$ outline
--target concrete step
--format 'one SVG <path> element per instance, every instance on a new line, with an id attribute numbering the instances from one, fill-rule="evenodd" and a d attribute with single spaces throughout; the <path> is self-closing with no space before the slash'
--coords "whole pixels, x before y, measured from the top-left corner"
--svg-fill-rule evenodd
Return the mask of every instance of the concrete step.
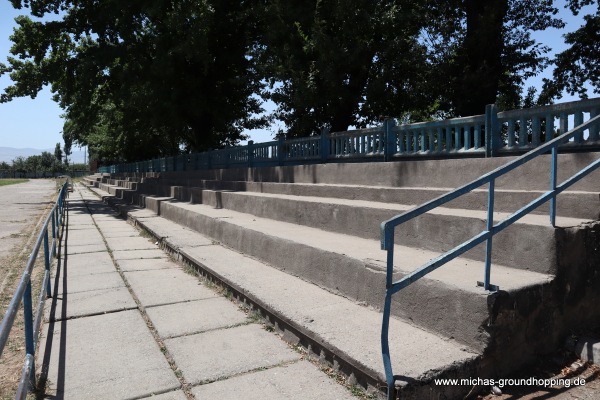
<path id="1" fill-rule="evenodd" d="M 109 193 L 132 203 L 149 207 L 158 212 L 158 203 L 153 197 L 142 193 L 149 192 L 171 198 L 205 204 L 218 208 L 224 208 L 251 214 L 256 216 L 308 226 L 368 239 L 380 240 L 380 223 L 410 209 L 412 205 L 398 204 L 352 199 L 235 191 L 221 191 L 205 190 L 193 187 L 163 186 L 144 187 L 138 191 L 122 189 L 102 183 L 101 187 Z M 550 225 L 548 215 L 528 215 L 494 238 L 494 262 L 504 265 L 544 273 L 555 274 L 557 269 L 555 229 Z M 487 215 L 485 211 L 468 209 L 441 207 L 403 225 L 397 232 L 396 241 L 406 246 L 421 248 L 442 253 L 469 239 L 485 229 Z M 464 255 L 465 258 L 481 261 L 485 260 L 485 247 L 481 245 Z M 576 226 L 582 222 L 581 218 L 558 217 L 557 226 Z M 505 212 L 495 212 L 494 217 L 496 223 L 510 215 Z"/>
<path id="2" fill-rule="evenodd" d="M 207 237 L 191 230 L 181 229 L 181 225 L 143 211 L 130 211 L 129 217 L 160 240 L 176 258 L 199 269 L 205 274 L 228 286 L 235 297 L 258 308 L 283 334 L 283 338 L 292 344 L 305 346 L 315 356 L 335 369 L 350 376 L 358 383 L 374 391 L 384 390 L 385 377 L 381 358 L 380 335 L 381 313 L 375 309 L 327 291 L 311 283 L 272 267 L 260 261 L 227 248 L 214 242 L 207 244 Z M 466 376 L 494 373 L 488 370 L 482 371 L 479 364 L 481 353 L 465 345 L 422 329 L 406 321 L 392 318 L 390 331 L 391 353 L 395 373 L 402 376 L 397 385 L 403 399 L 418 399 L 436 395 L 455 398 L 471 388 L 435 386 L 433 378 Z"/>
<path id="3" fill-rule="evenodd" d="M 179 195 L 179 200 L 189 201 L 192 191 L 200 189 L 249 192 L 356 200 L 411 205 L 419 205 L 450 192 L 455 188 L 448 187 L 389 187 L 362 185 L 322 184 L 290 183 L 234 181 L 213 180 L 186 178 L 138 178 L 122 177 L 126 180 L 135 179 L 138 183 L 137 190 L 144 194 L 172 195 L 175 190 Z M 565 191 L 558 196 L 557 207 L 557 215 L 567 217 L 590 220 L 598 219 L 600 212 L 600 194 L 596 191 Z M 494 210 L 501 212 L 514 212 L 545 192 L 545 190 L 532 190 L 500 189 L 496 188 Z M 487 210 L 488 190 L 483 187 L 444 205 L 447 208 L 469 209 L 482 211 Z M 533 214 L 549 215 L 549 205 L 545 204 L 533 211 Z M 112 189 L 117 197 L 128 196 L 125 190 Z M 113 185 L 130 189 L 135 187 L 123 185 L 118 179 L 113 181 Z"/>
<path id="4" fill-rule="evenodd" d="M 168 198 L 158 198 L 146 197 L 147 209 L 140 213 L 140 219 L 149 215 L 149 209 L 167 219 L 194 230 L 247 255 L 254 257 L 282 270 L 349 298 L 380 309 L 383 301 L 385 285 L 385 252 L 380 250 L 378 241 L 326 231 L 320 229 L 258 217 L 250 214 L 224 209 L 216 209 L 211 206 L 178 202 Z M 403 307 L 393 307 L 394 315 L 407 319 L 429 330 L 443 334 L 480 351 L 484 350 L 495 340 L 486 325 L 490 318 L 488 294 L 476 286 L 476 282 L 483 279 L 483 263 L 460 257 L 396 296 L 394 300 Z M 492 273 L 493 283 L 500 286 L 506 293 L 517 294 L 532 286 L 543 285 L 550 281 L 551 276 L 528 271 L 520 271 L 495 264 Z M 398 245 L 395 250 L 397 255 L 396 277 L 399 278 L 425 262 L 439 255 L 430 251 Z M 154 229 L 150 220 L 145 226 L 150 230 Z"/>

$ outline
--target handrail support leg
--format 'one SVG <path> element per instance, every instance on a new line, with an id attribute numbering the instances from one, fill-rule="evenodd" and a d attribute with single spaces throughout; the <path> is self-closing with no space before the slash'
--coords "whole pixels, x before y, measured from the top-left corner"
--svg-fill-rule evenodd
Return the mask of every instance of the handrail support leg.
<path id="1" fill-rule="evenodd" d="M 557 148 L 556 146 L 552 148 L 551 163 L 550 190 L 555 192 L 557 183 Z M 550 198 L 550 222 L 553 227 L 555 227 L 556 211 L 556 194 Z"/>
<path id="2" fill-rule="evenodd" d="M 486 241 L 485 269 L 484 272 L 484 283 L 483 285 L 485 290 L 492 290 L 490 282 L 491 269 L 492 251 L 492 240 L 493 236 L 491 234 Z M 494 198 L 495 190 L 495 179 L 491 179 L 489 183 L 488 190 L 488 200 L 487 221 L 486 228 L 488 232 L 491 232 L 493 225 Z"/>

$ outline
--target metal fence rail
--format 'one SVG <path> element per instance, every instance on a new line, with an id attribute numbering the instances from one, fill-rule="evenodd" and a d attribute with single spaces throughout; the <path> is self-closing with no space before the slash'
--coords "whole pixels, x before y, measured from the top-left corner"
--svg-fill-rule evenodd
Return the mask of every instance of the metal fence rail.
<path id="1" fill-rule="evenodd" d="M 60 239 L 60 234 L 64 219 L 65 199 L 70 185 L 67 180 L 61 188 L 56 202 L 45 220 L 28 260 L 20 281 L 0 325 L 0 358 L 8 340 L 12 328 L 21 303 L 23 303 L 24 315 L 25 347 L 26 355 L 16 399 L 22 399 L 26 397 L 28 389 L 32 390 L 36 389 L 35 366 L 35 351 L 39 334 L 45 299 L 51 297 L 50 272 L 51 260 L 56 254 Z M 45 270 L 36 310 L 33 314 L 31 275 L 42 243 L 44 250 L 44 260 Z M 49 228 L 51 228 L 52 241 L 50 243 Z"/>
<path id="2" fill-rule="evenodd" d="M 201 170 L 217 168 L 274 166 L 353 161 L 391 161 L 395 159 L 418 158 L 440 158 L 470 156 L 494 156 L 506 154 L 522 154 L 549 141 L 573 127 L 600 114 L 600 98 L 592 99 L 512 111 L 498 112 L 495 105 L 488 105 L 483 115 L 436 121 L 397 125 L 393 119 L 386 120 L 380 127 L 331 133 L 325 130 L 318 136 L 258 143 L 249 140 L 248 145 L 124 164 L 119 164 L 98 168 L 99 173 L 132 173 Z M 600 126 L 590 127 L 588 136 L 577 135 L 559 146 L 564 150 L 600 149 Z"/>
<path id="3" fill-rule="evenodd" d="M 387 253 L 386 288 L 381 336 L 382 354 L 388 389 L 388 399 L 395 399 L 395 382 L 398 377 L 394 376 L 390 357 L 388 336 L 390 312 L 392 295 L 481 243 L 486 242 L 486 254 L 483 275 L 483 282 L 478 282 L 485 290 L 496 291 L 498 287 L 490 283 L 492 237 L 544 203 L 550 200 L 550 222 L 554 227 L 556 212 L 556 196 L 600 166 L 600 159 L 596 160 L 562 183 L 557 186 L 557 156 L 559 147 L 576 141 L 587 133 L 588 137 L 594 137 L 600 124 L 600 114 L 586 122 L 515 159 L 469 183 L 446 194 L 405 212 L 381 224 L 381 246 Z M 393 283 L 394 261 L 394 236 L 396 227 L 437 207 L 468 193 L 484 184 L 488 184 L 488 201 L 486 230 L 425 264 Z M 550 178 L 549 190 L 503 220 L 495 224 L 493 220 L 495 180 L 538 156 L 551 152 Z"/>

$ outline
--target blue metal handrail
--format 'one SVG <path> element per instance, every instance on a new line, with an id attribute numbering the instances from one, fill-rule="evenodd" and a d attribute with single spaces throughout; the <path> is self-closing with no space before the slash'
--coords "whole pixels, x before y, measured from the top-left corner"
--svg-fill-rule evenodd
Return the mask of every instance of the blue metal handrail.
<path id="1" fill-rule="evenodd" d="M 28 388 L 33 391 L 36 387 L 35 374 L 35 354 L 36 344 L 39 332 L 45 299 L 51 297 L 50 273 L 51 259 L 56 255 L 60 237 L 60 230 L 64 221 L 65 198 L 68 194 L 69 183 L 67 179 L 61 188 L 56 202 L 45 220 L 28 260 L 20 282 L 10 302 L 0 325 L 0 358 L 8 339 L 22 300 L 24 311 L 25 349 L 26 355 L 16 399 L 22 399 L 26 397 Z M 45 271 L 34 321 L 33 314 L 31 274 L 43 242 L 44 250 Z M 52 242 L 49 241 L 49 228 L 51 226 Z"/>
<path id="2" fill-rule="evenodd" d="M 388 399 L 394 399 L 394 385 L 397 377 L 393 375 L 389 347 L 388 332 L 392 295 L 486 240 L 486 254 L 484 268 L 484 281 L 477 283 L 486 290 L 497 291 L 498 287 L 490 283 L 492 237 L 550 199 L 550 224 L 555 227 L 556 209 L 556 196 L 600 166 L 600 159 L 593 162 L 557 187 L 557 162 L 558 146 L 577 136 L 582 136 L 585 130 L 595 131 L 600 124 L 600 115 L 599 115 L 502 166 L 461 187 L 385 221 L 381 225 L 381 249 L 387 251 L 386 289 L 381 336 L 382 353 L 388 391 Z M 394 233 L 397 226 L 472 191 L 472 190 L 488 183 L 488 204 L 486 229 L 470 239 L 426 263 L 393 283 L 394 255 Z M 550 190 L 546 192 L 500 222 L 493 224 L 494 194 L 495 180 L 538 156 L 551 151 Z"/>

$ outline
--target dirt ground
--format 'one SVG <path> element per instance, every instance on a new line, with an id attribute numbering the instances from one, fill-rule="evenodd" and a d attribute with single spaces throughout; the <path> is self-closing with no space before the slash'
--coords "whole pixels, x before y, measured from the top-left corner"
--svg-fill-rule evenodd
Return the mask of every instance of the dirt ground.
<path id="1" fill-rule="evenodd" d="M 56 184 L 54 180 L 48 179 L 41 179 L 13 185 L 0 186 L 0 315 L 3 316 L 19 282 L 44 219 L 55 200 L 56 192 Z M 18 314 L 12 329 L 6 346 L 0 359 L 0 400 L 13 399 L 16 391 L 25 356 L 22 307 Z M 33 296 L 37 298 L 42 275 L 39 261 L 32 274 Z M 43 258 L 43 250 L 40 252 Z"/>
<path id="2" fill-rule="evenodd" d="M 480 400 L 512 400 L 516 399 L 531 400 L 572 400 L 576 399 L 585 400 L 600 400 L 600 366 L 577 359 L 569 350 L 562 350 L 551 356 L 541 358 L 536 365 L 524 369 L 509 379 L 522 380 L 526 381 L 531 378 L 538 378 L 537 384 L 525 385 L 511 385 L 514 381 L 504 385 L 503 387 L 489 390 L 497 393 L 476 397 Z M 532 379 L 529 383 L 534 383 Z"/>

